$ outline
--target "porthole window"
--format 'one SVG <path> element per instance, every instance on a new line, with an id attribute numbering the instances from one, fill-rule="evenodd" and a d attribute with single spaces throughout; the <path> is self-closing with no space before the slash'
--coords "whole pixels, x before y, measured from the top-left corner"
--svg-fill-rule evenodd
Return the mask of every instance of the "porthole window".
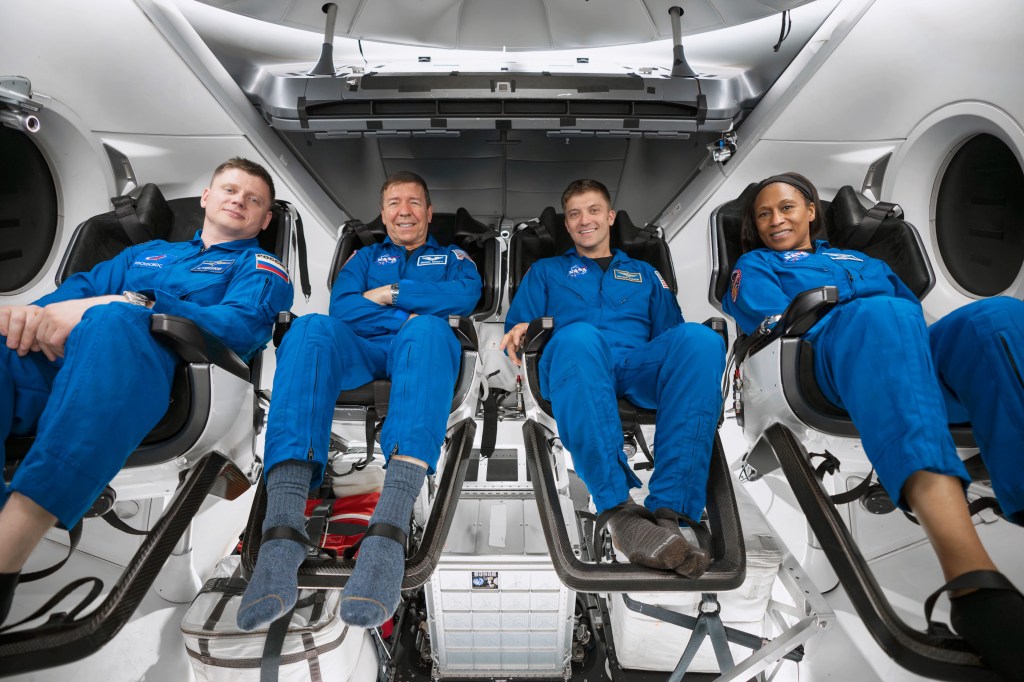
<path id="1" fill-rule="evenodd" d="M 54 182 L 48 166 L 39 150 L 26 133 L 0 126 L 0 200 L 0 293 L 16 291 L 30 282 L 44 266 L 52 249 L 57 230 L 57 200 Z"/>
<path id="2" fill-rule="evenodd" d="M 955 151 L 946 168 L 939 187 L 936 205 L 936 232 L 940 255 L 947 270 L 956 283 L 967 292 L 979 296 L 997 295 L 1008 289 L 1016 278 L 1024 261 L 1024 172 L 1012 150 L 996 136 L 987 133 L 974 136 Z"/>

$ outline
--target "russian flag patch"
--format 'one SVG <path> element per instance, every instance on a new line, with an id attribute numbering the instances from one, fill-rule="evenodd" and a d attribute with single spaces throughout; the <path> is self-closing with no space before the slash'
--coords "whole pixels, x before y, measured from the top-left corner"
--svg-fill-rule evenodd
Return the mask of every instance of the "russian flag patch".
<path id="1" fill-rule="evenodd" d="M 277 259 L 269 254 L 255 253 L 256 261 L 256 269 L 273 273 L 288 282 L 290 282 L 288 273 L 284 265 Z"/>

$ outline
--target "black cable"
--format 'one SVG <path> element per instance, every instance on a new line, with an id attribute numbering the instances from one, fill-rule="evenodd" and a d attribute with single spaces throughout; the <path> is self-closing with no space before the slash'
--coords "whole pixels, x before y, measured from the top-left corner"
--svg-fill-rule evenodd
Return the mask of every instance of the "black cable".
<path id="1" fill-rule="evenodd" d="M 779 40 L 773 47 L 773 52 L 778 52 L 782 44 L 788 37 L 790 33 L 792 22 L 789 9 L 782 12 L 782 19 Z"/>

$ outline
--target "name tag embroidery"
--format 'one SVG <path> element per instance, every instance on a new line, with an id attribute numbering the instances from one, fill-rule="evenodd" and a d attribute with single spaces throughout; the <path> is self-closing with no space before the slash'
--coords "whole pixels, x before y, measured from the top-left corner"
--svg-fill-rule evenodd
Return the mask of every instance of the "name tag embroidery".
<path id="1" fill-rule="evenodd" d="M 826 252 L 823 254 L 835 261 L 848 261 L 863 262 L 863 259 L 851 254 Z"/>
<path id="2" fill-rule="evenodd" d="M 417 259 L 417 266 L 442 265 L 447 265 L 447 254 L 442 254 L 440 255 L 420 255 Z"/>
<path id="3" fill-rule="evenodd" d="M 613 269 L 613 275 L 614 279 L 626 281 L 634 283 L 642 283 L 642 273 L 638 272 L 633 272 L 617 269 Z"/>
<path id="4" fill-rule="evenodd" d="M 236 261 L 232 260 L 215 260 L 205 261 L 191 269 L 192 272 L 223 273 Z"/>

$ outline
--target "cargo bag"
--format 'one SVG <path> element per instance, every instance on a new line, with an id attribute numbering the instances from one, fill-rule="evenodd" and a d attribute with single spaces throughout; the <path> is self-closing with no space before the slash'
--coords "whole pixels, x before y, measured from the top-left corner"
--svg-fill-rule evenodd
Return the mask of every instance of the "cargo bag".
<path id="1" fill-rule="evenodd" d="M 250 632 L 240 631 L 236 624 L 236 614 L 247 582 L 238 573 L 239 556 L 229 556 L 222 560 L 190 606 L 181 624 L 181 629 L 197 682 L 258 682 L 262 679 L 276 679 L 282 682 L 345 682 L 376 677 L 376 653 L 366 630 L 346 626 L 338 616 L 341 590 L 301 590 L 297 604 L 283 638 L 268 637 L 268 631 L 275 625 Z M 261 663 L 267 670 L 268 677 L 261 678 Z M 278 646 L 281 652 L 275 658 L 274 651 Z"/>

